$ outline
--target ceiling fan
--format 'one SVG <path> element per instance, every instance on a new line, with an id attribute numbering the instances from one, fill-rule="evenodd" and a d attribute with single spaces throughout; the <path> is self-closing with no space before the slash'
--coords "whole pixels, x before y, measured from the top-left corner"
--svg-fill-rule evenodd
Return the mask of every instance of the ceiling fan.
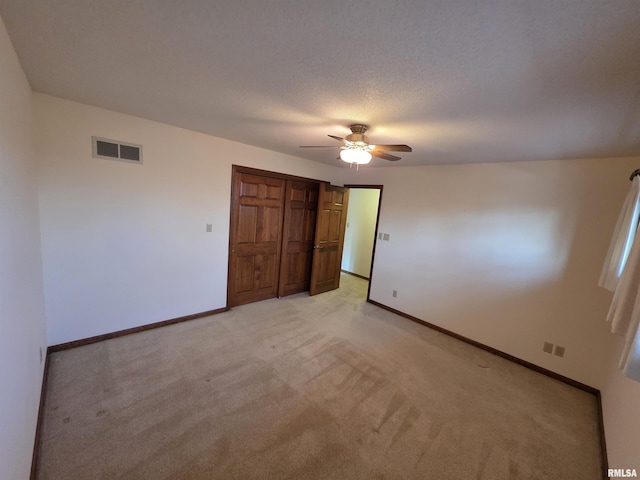
<path id="1" fill-rule="evenodd" d="M 408 152 L 412 152 L 411 146 L 398 144 L 394 145 L 378 145 L 370 144 L 368 138 L 365 134 L 369 127 L 363 124 L 353 124 L 349 127 L 352 133 L 348 135 L 344 138 L 332 135 L 327 136 L 344 143 L 342 145 L 328 146 L 300 146 L 300 148 L 341 148 L 339 158 L 348 163 L 357 165 L 370 163 L 372 156 L 391 161 L 396 161 L 402 158 L 385 152 L 391 151 Z"/>

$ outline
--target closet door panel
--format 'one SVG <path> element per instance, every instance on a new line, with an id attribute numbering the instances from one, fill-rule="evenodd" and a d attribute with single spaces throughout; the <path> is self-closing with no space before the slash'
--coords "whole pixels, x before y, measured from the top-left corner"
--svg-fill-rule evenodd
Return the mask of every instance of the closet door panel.
<path id="1" fill-rule="evenodd" d="M 348 189 L 323 183 L 320 186 L 318 204 L 318 218 L 316 226 L 312 265 L 312 272 L 310 286 L 310 294 L 313 295 L 339 288 L 340 279 L 340 267 L 342 258 L 348 202 Z"/>
<path id="2" fill-rule="evenodd" d="M 286 187 L 282 253 L 279 292 L 279 296 L 284 296 L 309 290 L 311 273 L 311 266 L 317 207 L 318 191 L 318 184 L 313 182 L 307 182 L 288 180 Z"/>
<path id="3" fill-rule="evenodd" d="M 271 298 L 277 295 L 282 242 L 282 230 L 286 181 L 281 179 L 235 172 L 232 191 L 228 294 L 229 306 L 233 306 Z"/>

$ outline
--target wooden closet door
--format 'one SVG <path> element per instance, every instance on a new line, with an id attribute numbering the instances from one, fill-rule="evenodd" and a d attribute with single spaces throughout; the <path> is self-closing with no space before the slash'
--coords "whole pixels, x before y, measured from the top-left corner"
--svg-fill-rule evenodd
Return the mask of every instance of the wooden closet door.
<path id="1" fill-rule="evenodd" d="M 279 275 L 285 190 L 285 181 L 281 179 L 235 172 L 232 197 L 228 291 L 229 307 L 271 298 L 277 296 Z"/>
<path id="2" fill-rule="evenodd" d="M 311 272 L 318 200 L 318 183 L 287 180 L 286 186 L 282 254 L 280 272 L 280 282 L 278 296 L 284 296 L 307 291 L 310 287 Z"/>
<path id="3" fill-rule="evenodd" d="M 349 192 L 348 188 L 333 186 L 322 182 L 319 189 L 318 209 L 316 227 L 310 288 L 310 295 L 314 295 L 339 288 L 342 256 L 344 240 Z"/>

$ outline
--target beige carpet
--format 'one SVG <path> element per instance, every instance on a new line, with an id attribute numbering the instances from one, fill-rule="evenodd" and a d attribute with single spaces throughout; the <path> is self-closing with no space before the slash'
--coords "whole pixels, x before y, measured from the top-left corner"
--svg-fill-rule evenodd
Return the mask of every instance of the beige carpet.
<path id="1" fill-rule="evenodd" d="M 344 275 L 340 290 L 313 297 L 303 294 L 237 307 L 230 312 L 52 354 L 48 382 L 39 473 L 41 479 L 420 479 L 456 480 L 477 479 L 588 480 L 602 478 L 595 397 L 366 303 L 366 281 Z"/>

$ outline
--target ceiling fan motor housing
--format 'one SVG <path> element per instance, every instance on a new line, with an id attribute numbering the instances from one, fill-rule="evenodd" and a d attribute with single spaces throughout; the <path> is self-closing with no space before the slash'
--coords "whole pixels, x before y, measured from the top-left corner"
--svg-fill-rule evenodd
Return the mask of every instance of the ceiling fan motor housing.
<path id="1" fill-rule="evenodd" d="M 363 134 L 368 130 L 369 126 L 364 124 L 353 124 L 349 127 L 353 134 Z"/>
<path id="2" fill-rule="evenodd" d="M 352 143 L 360 145 L 368 145 L 369 143 L 368 138 L 365 134 L 369 127 L 363 124 L 353 124 L 349 127 L 352 133 L 346 136 L 345 140 Z"/>
<path id="3" fill-rule="evenodd" d="M 345 140 L 356 144 L 368 145 L 369 144 L 367 135 L 357 133 L 353 133 L 345 137 Z"/>

